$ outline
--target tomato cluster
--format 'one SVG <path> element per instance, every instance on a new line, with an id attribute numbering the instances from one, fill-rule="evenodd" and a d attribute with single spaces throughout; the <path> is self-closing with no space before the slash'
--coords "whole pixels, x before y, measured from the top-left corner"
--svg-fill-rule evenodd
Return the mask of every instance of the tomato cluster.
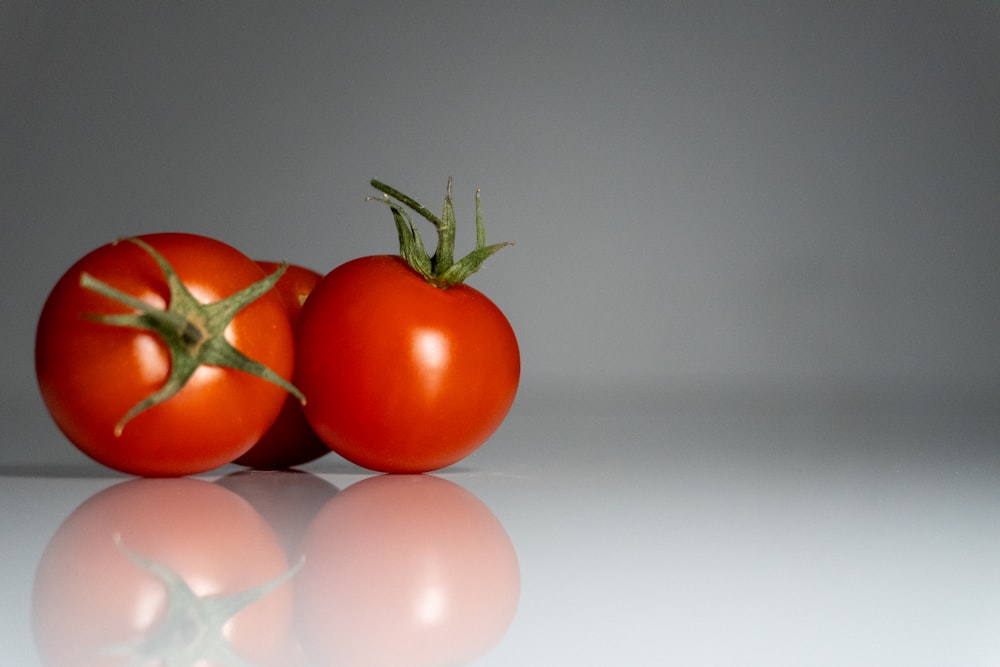
<path id="1" fill-rule="evenodd" d="M 300 266 L 253 260 L 226 243 L 203 236 L 181 233 L 148 234 L 104 245 L 81 258 L 57 282 L 41 311 L 36 336 L 36 371 L 42 397 L 58 428 L 84 453 L 108 467 L 134 475 L 164 477 L 201 473 L 231 462 L 254 468 L 277 469 L 304 464 L 332 451 L 357 464 L 380 472 L 421 473 L 451 465 L 471 453 L 495 432 L 513 404 L 521 363 L 515 333 L 499 308 L 463 281 L 506 243 L 487 245 L 477 191 L 475 251 L 455 260 L 451 179 L 440 218 L 407 196 L 379 182 L 371 181 L 393 214 L 400 242 L 400 254 L 357 258 L 323 274 Z M 429 255 L 407 210 L 413 210 L 435 226 L 439 243 Z"/>

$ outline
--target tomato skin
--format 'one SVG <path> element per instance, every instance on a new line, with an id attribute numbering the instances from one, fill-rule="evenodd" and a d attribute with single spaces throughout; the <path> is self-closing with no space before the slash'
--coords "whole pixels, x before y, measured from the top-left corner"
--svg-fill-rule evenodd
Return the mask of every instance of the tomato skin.
<path id="1" fill-rule="evenodd" d="M 307 463 L 329 453 L 329 449 L 311 428 L 304 415 L 300 401 L 289 393 L 281 410 L 271 427 L 251 449 L 236 459 L 234 463 L 258 469 L 279 470 Z M 281 297 L 286 308 L 286 312 L 294 329 L 298 321 L 303 303 L 322 277 L 320 273 L 298 265 L 289 265 L 274 289 Z M 279 263 L 264 261 L 257 262 L 266 273 L 271 273 L 279 268 Z"/>
<path id="2" fill-rule="evenodd" d="M 323 277 L 319 272 L 299 265 L 288 264 L 286 270 L 274 288 L 282 298 L 288 316 L 293 328 L 297 323 L 303 304 L 308 296 Z M 256 262 L 265 273 L 271 274 L 282 265 L 278 262 L 259 260 Z"/>
<path id="3" fill-rule="evenodd" d="M 198 597 L 236 595 L 288 575 L 290 563 L 266 522 L 239 496 L 211 482 L 190 478 L 174 479 L 132 479 L 104 489 L 87 499 L 66 518 L 48 543 L 36 569 L 32 595 L 32 620 L 36 646 L 45 665 L 98 667 L 140 664 L 111 649 L 120 649 L 157 636 L 169 640 L 160 651 L 184 649 L 184 641 L 198 641 L 194 634 L 162 635 L 168 611 L 168 591 L 161 580 L 129 559 L 115 539 L 130 551 L 181 576 Z M 292 588 L 290 581 L 256 599 L 226 620 L 220 642 L 253 664 L 281 666 L 291 640 Z M 197 662 L 205 666 L 219 663 Z"/>
<path id="4" fill-rule="evenodd" d="M 315 288 L 304 306 L 296 333 L 297 358 L 295 383 L 308 399 L 304 412 L 313 428 L 332 450 L 358 465 L 382 472 L 415 473 L 439 469 L 459 461 L 484 443 L 500 425 L 512 405 L 519 380 L 520 360 L 516 337 L 504 314 L 484 295 L 465 284 L 442 289 L 430 285 L 398 256 L 371 256 L 352 260 L 331 271 Z"/>
<path id="5" fill-rule="evenodd" d="M 467 664 L 491 650 L 507 633 L 519 605 L 521 582 L 516 550 L 502 524 L 484 503 L 460 485 L 432 475 L 376 475 L 352 484 L 328 502 L 314 519 L 304 539 L 305 564 L 294 580 L 294 623 L 307 653 L 315 665 L 405 665 L 412 667 Z"/>
<path id="6" fill-rule="evenodd" d="M 134 406 L 161 387 L 169 374 L 170 358 L 166 346 L 157 335 L 137 329 L 112 326 L 86 318 L 88 314 L 130 313 L 129 308 L 80 286 L 80 273 L 86 272 L 120 290 L 162 308 L 169 294 L 162 270 L 148 253 L 131 242 L 117 242 L 100 247 L 83 257 L 60 278 L 43 307 L 36 334 L 35 362 L 41 396 L 57 425 L 73 444 L 96 461 L 122 472 L 148 476 L 176 476 L 208 471 L 231 461 L 251 447 L 272 424 L 285 399 L 286 392 L 275 384 L 234 369 L 202 366 L 178 394 L 130 419 L 120 436 L 114 436 L 115 425 Z M 255 262 L 227 244 L 203 236 L 175 233 L 140 236 L 167 259 L 189 290 L 204 304 L 220 300 L 265 277 L 264 271 Z M 238 313 L 226 330 L 226 339 L 236 348 L 288 380 L 294 366 L 293 333 L 281 299 L 272 289 Z"/>

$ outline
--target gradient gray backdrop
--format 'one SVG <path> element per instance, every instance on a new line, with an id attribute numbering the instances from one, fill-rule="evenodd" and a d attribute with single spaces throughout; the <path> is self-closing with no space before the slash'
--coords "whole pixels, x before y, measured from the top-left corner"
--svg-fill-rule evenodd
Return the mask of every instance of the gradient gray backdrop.
<path id="1" fill-rule="evenodd" d="M 395 233 L 386 208 L 364 202 L 370 177 L 380 178 L 438 210 L 448 175 L 454 175 L 460 250 L 472 243 L 473 190 L 481 188 L 490 239 L 515 241 L 469 281 L 504 308 L 519 335 L 523 352 L 523 398 L 573 387 L 753 388 L 864 398 L 926 388 L 944 396 L 998 395 L 1000 358 L 1000 2 L 799 2 L 523 3 L 57 2 L 0 0 L 0 217 L 3 429 L 24 447 L 0 452 L 0 463 L 60 459 L 74 456 L 47 421 L 33 380 L 32 349 L 35 320 L 49 288 L 72 262 L 93 248 L 121 236 L 176 229 L 219 237 L 254 257 L 291 260 L 325 271 L 354 256 L 395 251 Z"/>

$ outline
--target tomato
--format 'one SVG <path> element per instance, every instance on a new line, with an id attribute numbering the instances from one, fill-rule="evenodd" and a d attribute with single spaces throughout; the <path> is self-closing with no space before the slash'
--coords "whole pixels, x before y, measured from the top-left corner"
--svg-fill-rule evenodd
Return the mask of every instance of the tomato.
<path id="1" fill-rule="evenodd" d="M 303 464 L 329 453 L 329 449 L 310 427 L 303 413 L 301 402 L 294 396 L 289 394 L 274 424 L 250 450 L 234 461 L 238 464 L 259 469 L 283 469 Z M 297 323 L 302 306 L 307 297 L 322 277 L 321 273 L 296 265 L 290 265 L 273 288 L 282 298 L 293 329 Z M 268 273 L 276 271 L 280 265 L 273 262 L 258 261 L 259 265 Z"/>
<path id="2" fill-rule="evenodd" d="M 519 375 L 519 358 L 516 337 L 502 312 L 482 294 L 465 284 L 444 290 L 428 284 L 397 256 L 372 256 L 351 261 L 331 271 L 315 289 L 303 309 L 296 340 L 299 357 L 294 381 L 308 399 L 304 412 L 317 433 L 335 452 L 362 466 L 385 472 L 421 472 L 442 468 L 465 457 L 483 443 L 501 423 L 513 402 Z"/>
<path id="3" fill-rule="evenodd" d="M 74 445 L 100 463 L 123 472 L 149 476 L 173 476 L 203 472 L 229 462 L 247 451 L 271 426 L 285 401 L 294 364 L 293 331 L 281 297 L 269 287 L 278 276 L 267 276 L 255 262 L 225 243 L 192 234 L 169 233 L 149 235 L 105 245 L 84 256 L 59 279 L 42 309 L 36 335 L 36 371 L 42 397 L 56 424 Z"/>
<path id="4" fill-rule="evenodd" d="M 478 249 L 459 262 L 451 262 L 450 234 L 443 236 L 434 259 L 422 254 L 422 244 L 405 237 L 415 232 L 396 203 L 389 201 L 401 236 L 401 256 L 378 255 L 352 260 L 329 272 L 314 289 L 303 308 L 296 333 L 297 358 L 295 383 L 309 399 L 303 410 L 314 430 L 331 449 L 358 465 L 382 472 L 413 473 L 435 470 L 460 461 L 487 440 L 501 424 L 514 401 L 520 374 L 519 348 L 512 327 L 499 308 L 484 295 L 460 281 L 501 245 L 485 246 L 477 198 Z M 450 193 L 443 218 L 450 225 Z M 420 206 L 387 186 L 382 187 L 416 206 Z"/>
<path id="5" fill-rule="evenodd" d="M 266 522 L 239 496 L 210 482 L 189 478 L 173 479 L 134 479 L 111 486 L 86 500 L 63 522 L 47 545 L 36 570 L 32 595 L 32 622 L 36 646 L 44 664 L 61 667 L 153 664 L 198 666 L 244 664 L 283 666 L 291 642 L 292 588 L 289 581 L 296 573 Z"/>
<path id="6" fill-rule="evenodd" d="M 414 667 L 467 664 L 490 650 L 505 636 L 517 610 L 520 593 L 520 573 L 516 552 L 505 529 L 490 509 L 471 493 L 455 483 L 429 475 L 379 475 L 354 483 L 332 498 L 315 518 L 304 539 L 305 565 L 294 580 L 294 622 L 307 654 L 319 665 L 404 665 Z"/>

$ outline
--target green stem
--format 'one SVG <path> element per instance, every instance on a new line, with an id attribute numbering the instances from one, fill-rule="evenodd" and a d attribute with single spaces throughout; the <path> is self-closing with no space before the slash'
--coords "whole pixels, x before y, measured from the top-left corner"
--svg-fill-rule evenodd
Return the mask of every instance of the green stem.
<path id="1" fill-rule="evenodd" d="M 455 227 L 456 227 L 454 211 L 452 201 L 452 178 L 448 177 L 445 200 L 441 223 L 437 228 L 438 240 L 436 251 L 432 260 L 435 275 L 439 277 L 443 275 L 451 268 L 454 263 Z"/>
<path id="2" fill-rule="evenodd" d="M 81 273 L 80 286 L 137 312 L 122 314 L 86 314 L 85 317 L 106 325 L 147 330 L 160 337 L 169 352 L 171 363 L 168 378 L 160 388 L 132 407 L 115 426 L 115 436 L 120 435 L 129 421 L 142 412 L 171 398 L 179 392 L 199 367 L 205 365 L 231 368 L 257 376 L 288 391 L 304 404 L 306 399 L 296 387 L 266 366 L 248 357 L 231 345 L 225 338 L 225 330 L 240 311 L 273 288 L 288 266 L 283 265 L 266 277 L 217 302 L 202 304 L 193 296 L 164 257 L 141 238 L 127 239 L 145 250 L 161 268 L 168 287 L 169 297 L 165 308 L 155 307 L 86 273 Z"/>
<path id="3" fill-rule="evenodd" d="M 370 182 L 373 187 L 382 192 L 389 197 L 397 200 L 413 210 L 437 227 L 441 224 L 440 220 L 428 209 L 407 195 L 377 180 L 374 179 Z"/>
<path id="4" fill-rule="evenodd" d="M 454 258 L 456 224 L 452 199 L 452 178 L 448 177 L 443 214 L 439 217 L 407 195 L 377 180 L 370 181 L 373 187 L 383 193 L 383 197 L 369 197 L 368 200 L 382 202 L 390 207 L 397 229 L 400 246 L 400 253 L 410 266 L 434 286 L 444 289 L 463 283 L 469 276 L 479 270 L 486 259 L 511 243 L 486 244 L 486 235 L 481 208 L 480 190 L 476 191 L 476 248 L 456 262 Z M 406 212 L 404 207 L 411 209 L 433 225 L 437 234 L 437 242 L 434 256 L 428 255 L 419 232 Z"/>
<path id="5" fill-rule="evenodd" d="M 86 289 L 138 311 L 164 329 L 176 332 L 179 336 L 189 339 L 193 338 L 196 340 L 201 338 L 200 330 L 181 314 L 156 307 L 136 297 L 121 291 L 94 277 L 90 273 L 83 272 L 80 277 L 80 286 Z M 121 323 L 120 326 L 127 326 L 129 322 L 134 322 L 134 315 L 88 315 L 89 318 L 109 324 Z"/>

